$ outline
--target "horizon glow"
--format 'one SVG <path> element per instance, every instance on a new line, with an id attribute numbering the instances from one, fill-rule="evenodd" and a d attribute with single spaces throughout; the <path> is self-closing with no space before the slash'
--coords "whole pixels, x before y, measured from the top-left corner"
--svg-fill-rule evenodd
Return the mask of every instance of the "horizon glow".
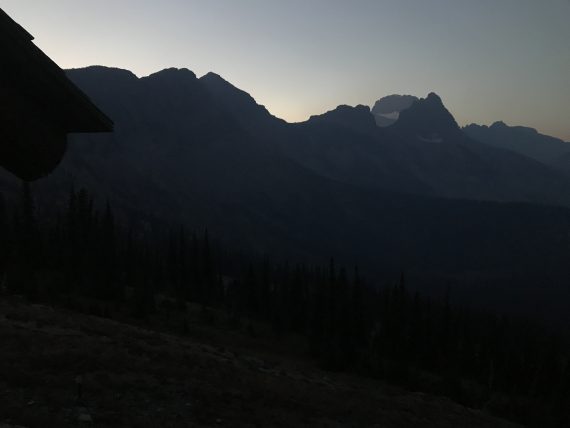
<path id="1" fill-rule="evenodd" d="M 338 0 L 290 0 L 286 2 L 271 0 L 165 0 L 161 2 L 100 0 L 96 2 L 84 0 L 1 0 L 0 7 L 35 37 L 35 43 L 63 69 L 99 65 L 129 69 L 140 77 L 170 67 L 188 68 L 200 76 L 212 71 L 249 93 L 273 114 L 291 122 L 302 121 L 343 104 L 372 106 L 377 99 L 390 94 L 408 94 L 424 97 L 430 92 L 437 92 L 460 125 L 472 123 L 489 124 L 498 121 L 537 128 L 539 132 L 570 140 L 570 0 L 479 0 L 357 0 L 350 2 Z"/>

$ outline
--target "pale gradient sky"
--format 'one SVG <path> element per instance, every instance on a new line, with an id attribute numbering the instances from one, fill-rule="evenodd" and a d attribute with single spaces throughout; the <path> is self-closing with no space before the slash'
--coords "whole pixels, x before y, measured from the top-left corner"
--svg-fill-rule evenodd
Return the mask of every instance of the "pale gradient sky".
<path id="1" fill-rule="evenodd" d="M 342 104 L 371 104 L 382 96 L 394 93 L 406 93 L 423 96 L 432 91 L 438 93 L 461 125 L 473 122 L 487 124 L 500 119 L 511 125 L 526 125 L 570 141 L 570 0 L 193 0 L 0 0 L 0 6 L 36 38 L 36 44 L 65 69 L 98 64 L 129 69 L 141 77 L 167 67 L 187 67 L 200 76 L 209 71 L 214 71 L 251 94 L 274 114 L 289 121 L 301 121 Z"/>

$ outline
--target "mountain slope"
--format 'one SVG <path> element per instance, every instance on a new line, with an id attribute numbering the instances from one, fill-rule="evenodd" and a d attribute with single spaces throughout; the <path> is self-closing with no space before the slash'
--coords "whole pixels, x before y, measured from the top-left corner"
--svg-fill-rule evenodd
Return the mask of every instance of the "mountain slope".
<path id="1" fill-rule="evenodd" d="M 284 153 L 319 174 L 354 185 L 441 197 L 502 201 L 523 201 L 567 205 L 570 201 L 570 186 L 567 178 L 538 162 L 516 153 L 479 144 L 467 137 L 459 128 L 453 117 L 434 93 L 424 99 L 418 100 L 409 108 L 403 111 L 398 121 L 390 127 L 374 128 L 372 115 L 365 109 L 344 107 L 314 118 L 302 124 L 294 125 L 294 133 L 281 146 Z"/>
<path id="2" fill-rule="evenodd" d="M 489 127 L 472 124 L 463 128 L 464 132 L 472 138 L 490 146 L 501 148 L 516 152 L 533 159 L 556 168 L 570 174 L 570 163 L 566 160 L 570 155 L 570 144 L 559 139 L 538 133 L 535 129 L 519 126 L 513 127 L 509 126 L 502 122 L 496 122 Z"/>
<path id="3" fill-rule="evenodd" d="M 568 178 L 530 158 L 513 152 L 478 144 L 464 134 L 436 93 L 420 100 L 410 96 L 393 96 L 380 100 L 375 107 L 377 112 L 397 108 L 402 110 L 402 116 L 391 126 L 380 128 L 374 126 L 376 116 L 365 106 L 342 106 L 321 115 L 311 117 L 306 123 L 288 124 L 272 116 L 249 96 L 216 75 L 210 74 L 200 79 L 205 82 L 215 102 L 232 113 L 242 128 L 250 134 L 318 175 L 353 185 L 418 194 L 456 198 L 503 201 L 522 201 L 566 205 L 570 203 L 570 182 Z"/>
<path id="4" fill-rule="evenodd" d="M 546 169 L 545 178 L 535 177 L 545 167 L 521 156 L 472 142 L 456 130 L 437 129 L 445 136 L 460 135 L 465 141 L 425 142 L 426 134 L 398 130 L 405 122 L 393 127 L 377 128 L 369 109 L 344 107 L 301 124 L 289 125 L 273 117 L 241 92 L 214 90 L 188 70 L 168 70 L 140 79 L 126 71 L 98 67 L 68 72 L 70 76 L 117 124 L 114 135 L 74 138 L 60 169 L 35 187 L 38 196 L 49 200 L 51 205 L 65 204 L 70 186 L 85 186 L 103 202 L 108 199 L 123 220 L 142 233 L 150 233 L 156 225 L 183 225 L 197 229 L 207 228 L 235 248 L 292 260 L 320 261 L 334 255 L 344 265 L 360 264 L 362 270 L 376 277 L 393 278 L 402 268 L 417 279 L 416 284 L 463 283 L 481 277 L 490 288 L 473 292 L 481 299 L 497 294 L 492 286 L 498 285 L 513 296 L 500 304 L 533 311 L 537 300 L 553 306 L 548 315 L 561 320 L 568 314 L 558 306 L 570 301 L 567 287 L 561 286 L 568 271 L 570 218 L 568 209 L 524 204 L 507 204 L 426 197 L 441 195 L 476 198 L 550 200 L 558 194 L 540 193 L 540 186 L 527 196 L 527 179 L 514 176 L 528 170 L 529 179 L 558 192 Z M 528 300 L 526 295 L 537 291 L 535 280 L 546 268 L 554 277 L 536 300 Z M 232 108 L 235 93 L 251 107 Z M 447 126 L 454 123 L 445 112 L 439 112 Z M 400 120 L 416 121 L 413 116 L 403 114 Z M 247 121 L 256 114 L 262 119 Z M 228 85 L 213 76 L 217 84 Z"/>

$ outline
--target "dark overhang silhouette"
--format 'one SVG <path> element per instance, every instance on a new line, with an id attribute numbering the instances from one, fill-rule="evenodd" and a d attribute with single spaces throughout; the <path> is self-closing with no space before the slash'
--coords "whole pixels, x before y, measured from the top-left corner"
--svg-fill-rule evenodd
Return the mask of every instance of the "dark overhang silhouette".
<path id="1" fill-rule="evenodd" d="M 0 165 L 19 177 L 28 181 L 37 179 L 50 173 L 61 162 L 67 146 L 67 134 L 71 133 L 112 132 L 114 123 L 92 103 L 66 76 L 63 70 L 36 46 L 31 35 L 0 9 Z"/>

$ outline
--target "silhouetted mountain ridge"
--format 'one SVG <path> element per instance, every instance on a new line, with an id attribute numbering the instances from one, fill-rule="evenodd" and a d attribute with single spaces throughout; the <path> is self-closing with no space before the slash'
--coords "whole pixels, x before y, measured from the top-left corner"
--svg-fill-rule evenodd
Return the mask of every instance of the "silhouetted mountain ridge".
<path id="1" fill-rule="evenodd" d="M 210 72 L 199 79 L 214 98 L 241 124 L 248 129 L 256 124 L 259 126 L 269 126 L 277 122 L 285 122 L 280 119 L 275 118 L 263 105 L 258 104 L 252 96 L 246 92 L 236 87 L 217 74 Z"/>
<path id="2" fill-rule="evenodd" d="M 488 145 L 513 151 L 534 159 L 545 164 L 570 174 L 570 164 L 564 160 L 570 155 L 570 143 L 566 142 L 557 138 L 541 134 L 536 129 L 520 126 L 509 126 L 502 121 L 498 121 L 489 126 L 472 124 L 463 128 L 464 132 L 472 138 Z"/>
<path id="3" fill-rule="evenodd" d="M 342 106 L 298 124 L 290 124 L 273 116 L 249 95 L 212 72 L 199 79 L 189 70 L 168 69 L 140 79 L 126 71 L 94 67 L 83 70 L 71 70 L 68 74 L 100 103 L 107 104 L 110 115 L 130 115 L 120 126 L 133 127 L 134 133 L 141 133 L 137 146 L 145 144 L 154 133 L 154 145 L 167 132 L 173 133 L 179 141 L 194 135 L 193 144 L 201 144 L 224 133 L 231 134 L 243 144 L 253 143 L 257 148 L 291 160 L 317 175 L 352 185 L 446 197 L 567 204 L 570 198 L 570 187 L 566 179 L 533 160 L 512 152 L 473 143 L 459 128 L 439 96 L 431 92 L 425 99 L 414 99 L 410 96 L 392 98 L 399 102 L 412 102 L 394 125 L 384 128 L 374 127 L 374 117 L 367 106 Z M 169 125 L 161 124 L 162 133 L 148 128 L 157 122 L 167 120 Z M 138 115 L 131 110 L 142 110 Z"/>
<path id="4" fill-rule="evenodd" d="M 561 278 L 567 268 L 570 215 L 568 209 L 524 204 L 501 204 L 464 199 L 548 202 L 568 197 L 567 182 L 542 164 L 515 153 L 474 142 L 464 135 L 436 95 L 415 102 L 392 127 L 378 128 L 368 107 L 342 107 L 302 123 L 290 124 L 273 117 L 250 96 L 213 75 L 199 79 L 190 71 L 170 69 L 142 79 L 121 70 L 92 68 L 69 71 L 69 75 L 117 124 L 114 135 L 75 137 L 60 170 L 38 185 L 53 200 L 66 201 L 68 188 L 86 186 L 103 200 L 109 199 L 121 216 L 146 230 L 154 224 L 185 224 L 191 228 L 207 228 L 231 245 L 293 259 L 320 259 L 334 255 L 341 262 L 361 265 L 363 271 L 394 272 L 403 268 L 419 281 L 446 276 L 459 283 L 475 275 L 520 296 L 532 289 L 513 289 L 547 266 L 554 277 Z M 427 143 L 435 131 L 444 139 L 439 143 Z M 551 299 L 553 293 L 544 291 L 543 299 Z M 477 288 L 478 298 L 489 294 Z M 559 295 L 554 302 L 570 302 Z M 504 272 L 514 273 L 507 280 Z M 530 300 L 520 297 L 521 305 Z"/>
<path id="5" fill-rule="evenodd" d="M 341 126 L 359 132 L 374 132 L 376 127 L 374 119 L 368 106 L 358 105 L 354 107 L 346 105 L 341 105 L 335 109 L 320 115 L 311 116 L 308 122 L 319 123 L 325 123 L 334 126 Z"/>
<path id="6" fill-rule="evenodd" d="M 401 112 L 399 118 L 392 127 L 397 133 L 430 142 L 441 142 L 444 140 L 462 140 L 464 136 L 454 118 L 444 105 L 440 97 L 436 94 L 432 92 L 424 99 L 420 99 L 412 103 L 410 107 Z"/>

